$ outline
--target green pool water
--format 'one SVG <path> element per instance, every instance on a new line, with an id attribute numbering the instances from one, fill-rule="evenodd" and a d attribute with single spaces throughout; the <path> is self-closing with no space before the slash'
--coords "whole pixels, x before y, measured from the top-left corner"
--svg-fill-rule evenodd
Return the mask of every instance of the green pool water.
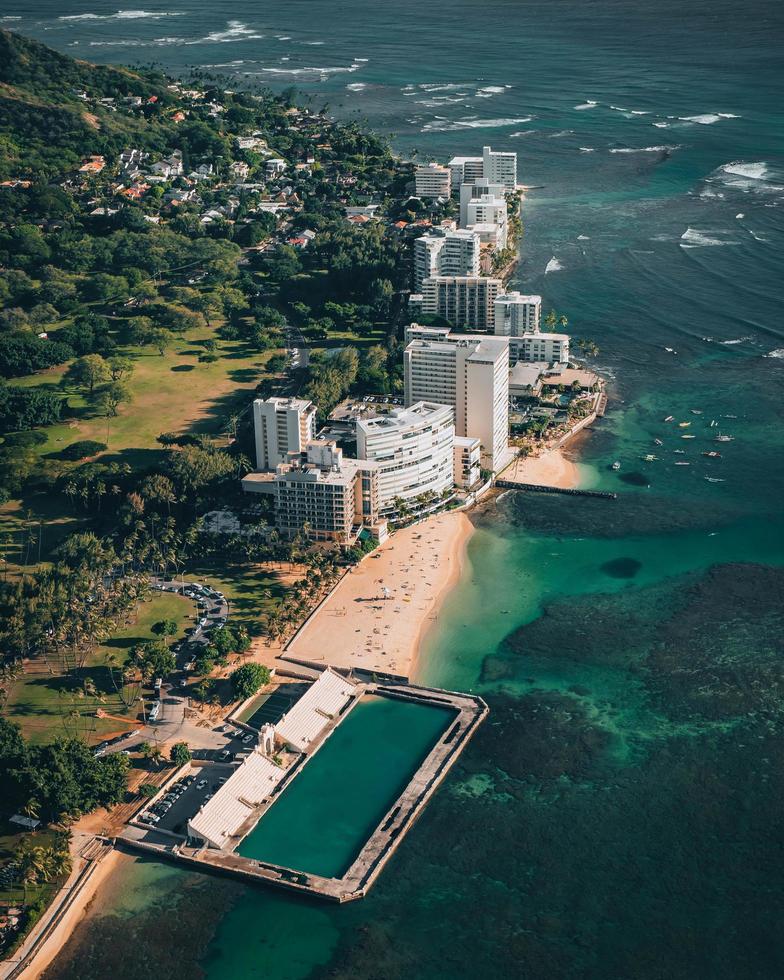
<path id="1" fill-rule="evenodd" d="M 455 714 L 451 710 L 369 695 L 356 706 L 238 848 L 240 855 L 327 877 L 340 877 L 345 871 Z"/>

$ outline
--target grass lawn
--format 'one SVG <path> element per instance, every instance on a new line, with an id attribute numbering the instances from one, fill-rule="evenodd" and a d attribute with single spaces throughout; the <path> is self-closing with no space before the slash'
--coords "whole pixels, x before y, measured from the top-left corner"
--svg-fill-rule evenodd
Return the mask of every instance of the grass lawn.
<path id="1" fill-rule="evenodd" d="M 130 711 L 122 704 L 112 685 L 108 669 L 103 665 L 107 654 L 113 653 L 121 663 L 135 644 L 155 637 L 151 630 L 152 624 L 163 619 L 173 619 L 180 625 L 180 637 L 192 622 L 195 610 L 194 604 L 182 596 L 156 593 L 151 600 L 140 605 L 136 621 L 120 630 L 96 650 L 85 667 L 66 676 L 49 673 L 43 662 L 36 662 L 37 672 L 26 673 L 12 684 L 4 714 L 7 719 L 19 725 L 27 739 L 35 743 L 47 742 L 57 735 L 80 733 L 90 742 L 96 742 L 109 735 L 131 727 L 137 715 L 135 708 Z M 91 677 L 103 697 L 100 703 L 91 698 L 75 703 L 80 717 L 65 720 L 62 714 L 74 708 L 73 692 L 81 690 L 85 677 Z M 99 706 L 111 717 L 97 718 L 94 713 Z"/>
<path id="2" fill-rule="evenodd" d="M 264 374 L 264 366 L 275 351 L 260 353 L 251 350 L 242 342 L 218 340 L 215 328 L 206 328 L 174 339 L 172 347 L 163 355 L 148 347 L 118 348 L 117 352 L 130 357 L 134 363 L 134 372 L 128 382 L 133 401 L 120 407 L 118 416 L 109 420 L 95 416 L 81 393 L 71 389 L 67 390 L 69 405 L 76 418 L 45 429 L 49 439 L 39 450 L 43 456 L 60 453 L 70 442 L 91 438 L 108 444 L 111 455 L 119 454 L 134 466 L 150 463 L 150 452 L 157 454 L 162 451 L 155 438 L 163 431 L 222 434 L 229 416 L 247 407 L 250 395 Z M 59 391 L 66 364 L 26 378 L 14 380 L 14 384 L 26 387 L 45 387 Z M 199 363 L 199 354 L 204 353 L 203 342 L 215 340 L 217 360 L 210 363 Z"/>
<path id="3" fill-rule="evenodd" d="M 229 622 L 245 626 L 252 637 L 260 635 L 265 617 L 277 604 L 285 593 L 285 584 L 280 573 L 273 568 L 250 565 L 234 565 L 227 563 L 219 566 L 205 563 L 191 566 L 185 573 L 185 581 L 194 581 L 213 587 L 224 593 L 229 602 Z"/>
<path id="4" fill-rule="evenodd" d="M 161 432 L 223 434 L 228 418 L 248 409 L 257 384 L 267 375 L 265 364 L 276 351 L 254 352 L 241 342 L 218 340 L 214 326 L 175 339 L 171 348 L 162 356 L 150 348 L 130 347 L 117 350 L 132 359 L 136 368 L 128 383 L 133 395 L 131 403 L 120 406 L 118 417 L 108 420 L 94 415 L 81 392 L 66 390 L 72 419 L 43 429 L 48 441 L 35 449 L 43 459 L 58 463 L 63 449 L 76 440 L 91 439 L 108 444 L 107 457 L 130 463 L 135 469 L 150 466 L 162 458 L 165 450 L 155 440 Z M 22 563 L 27 555 L 33 564 L 38 557 L 38 522 L 44 524 L 41 554 L 45 557 L 50 549 L 82 522 L 66 499 L 55 494 L 30 493 L 21 501 L 11 501 L 0 507 L 0 555 L 10 564 Z M 66 364 L 11 383 L 24 387 L 41 387 L 59 391 Z M 205 340 L 215 340 L 218 359 L 210 363 L 199 363 Z M 33 552 L 28 551 L 25 524 L 35 524 Z"/>

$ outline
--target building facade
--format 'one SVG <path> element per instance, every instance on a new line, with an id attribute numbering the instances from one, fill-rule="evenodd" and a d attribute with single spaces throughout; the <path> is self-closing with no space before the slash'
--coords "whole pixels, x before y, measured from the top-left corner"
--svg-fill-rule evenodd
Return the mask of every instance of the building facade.
<path id="1" fill-rule="evenodd" d="M 452 191 L 456 193 L 464 182 L 474 182 L 483 179 L 491 183 L 500 184 L 507 190 L 515 190 L 517 186 L 517 154 L 513 152 L 494 151 L 488 146 L 484 146 L 481 157 L 454 157 L 448 165 L 452 175 Z"/>
<path id="2" fill-rule="evenodd" d="M 254 427 L 256 454 L 256 466 L 258 470 L 271 470 L 286 459 L 289 452 L 300 452 L 306 443 L 314 438 L 316 409 L 311 402 L 303 399 L 272 397 L 265 400 L 256 398 L 253 403 Z"/>
<path id="3" fill-rule="evenodd" d="M 483 179 L 484 173 L 484 165 L 482 157 L 466 157 L 461 156 L 452 158 L 449 162 L 448 167 L 451 173 L 451 178 L 452 192 L 457 194 L 463 182 L 472 182 Z"/>
<path id="4" fill-rule="evenodd" d="M 462 489 L 471 489 L 479 482 L 481 475 L 481 444 L 479 439 L 475 438 L 456 436 L 454 440 L 454 459 L 453 478 L 456 485 Z"/>
<path id="5" fill-rule="evenodd" d="M 287 462 L 278 466 L 273 482 L 276 527 L 282 536 L 289 539 L 302 532 L 313 540 L 334 542 L 343 545 L 351 544 L 364 527 L 383 538 L 383 526 L 379 519 L 379 491 L 378 468 L 374 462 L 345 459 L 335 443 L 327 440 L 313 440 L 299 454 L 291 453 Z"/>
<path id="6" fill-rule="evenodd" d="M 502 184 L 508 190 L 514 191 L 517 186 L 517 156 L 516 152 L 493 151 L 489 146 L 484 146 L 483 151 L 483 178 L 489 182 Z"/>
<path id="7" fill-rule="evenodd" d="M 494 330 L 497 335 L 515 337 L 527 333 L 536 333 L 540 331 L 541 323 L 541 308 L 542 300 L 540 295 L 524 295 L 514 290 L 497 296 L 494 305 Z"/>
<path id="8" fill-rule="evenodd" d="M 509 338 L 509 347 L 510 365 L 514 366 L 519 362 L 542 362 L 567 364 L 569 360 L 569 335 L 563 334 L 532 332 Z"/>
<path id="9" fill-rule="evenodd" d="M 409 332 L 411 339 L 404 352 L 405 403 L 410 405 L 422 400 L 451 405 L 455 413 L 455 431 L 458 436 L 478 439 L 481 444 L 482 465 L 497 472 L 508 460 L 508 396 L 509 342 L 504 338 L 452 334 L 447 330 L 424 328 L 421 333 L 412 328 Z"/>
<path id="10" fill-rule="evenodd" d="M 413 244 L 414 266 L 414 290 L 419 292 L 425 279 L 443 275 L 452 276 L 478 276 L 480 269 L 480 241 L 478 236 L 469 231 L 457 230 L 424 235 L 416 239 Z"/>
<path id="11" fill-rule="evenodd" d="M 477 230 L 479 226 L 492 226 L 497 229 L 494 233 L 495 246 L 500 250 L 506 248 L 508 243 L 508 216 L 506 197 L 483 194 L 476 197 L 471 197 L 467 202 L 465 207 L 466 215 L 465 227 L 470 230 Z"/>
<path id="12" fill-rule="evenodd" d="M 394 408 L 390 413 L 356 421 L 357 456 L 376 464 L 378 471 L 378 488 L 379 511 L 382 515 L 395 512 L 397 499 L 410 501 L 422 494 L 431 493 L 438 497 L 452 489 L 454 464 L 453 457 L 455 437 L 454 412 L 452 406 L 419 400 L 405 408 Z"/>
<path id="13" fill-rule="evenodd" d="M 503 289 L 501 279 L 477 276 L 436 276 L 423 280 L 421 292 L 421 312 L 446 318 L 453 327 L 492 331 L 494 327 L 494 307 L 495 299 Z"/>
<path id="14" fill-rule="evenodd" d="M 506 189 L 503 184 L 493 183 L 483 178 L 472 182 L 462 182 L 459 192 L 460 205 L 459 218 L 460 226 L 464 228 L 469 223 L 468 212 L 468 205 L 471 200 L 487 195 L 493 198 L 504 198 Z"/>
<path id="15" fill-rule="evenodd" d="M 445 167 L 435 163 L 417 166 L 415 172 L 415 194 L 421 198 L 448 198 L 451 193 L 451 171 L 449 167 Z"/>

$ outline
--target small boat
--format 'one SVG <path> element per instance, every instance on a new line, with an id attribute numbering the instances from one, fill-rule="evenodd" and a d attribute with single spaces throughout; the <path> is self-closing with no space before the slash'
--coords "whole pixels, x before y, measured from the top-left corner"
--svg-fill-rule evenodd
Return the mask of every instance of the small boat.
<path id="1" fill-rule="evenodd" d="M 674 420 L 674 416 L 670 415 L 664 419 L 664 422 L 670 422 Z"/>
<path id="2" fill-rule="evenodd" d="M 725 414 L 720 417 L 727 419 L 737 419 L 738 417 L 737 415 L 729 414 Z"/>
<path id="3" fill-rule="evenodd" d="M 673 348 L 668 347 L 664 347 L 664 350 L 669 353 L 676 354 L 677 354 L 677 350 L 676 352 Z"/>
<path id="4" fill-rule="evenodd" d="M 685 451 L 681 449 L 677 449 L 673 451 L 676 454 L 685 454 Z"/>
<path id="5" fill-rule="evenodd" d="M 676 461 L 674 465 L 681 466 L 691 466 L 690 462 L 686 461 Z"/>
<path id="6" fill-rule="evenodd" d="M 705 457 L 714 458 L 722 458 L 722 454 L 716 451 L 706 451 L 701 454 Z"/>
<path id="7" fill-rule="evenodd" d="M 716 442 L 730 442 L 734 440 L 734 436 L 729 435 L 718 434 L 715 439 Z"/>
<path id="8" fill-rule="evenodd" d="M 716 427 L 717 425 L 717 423 L 715 419 L 713 420 L 711 420 L 710 427 Z"/>
<path id="9" fill-rule="evenodd" d="M 655 438 L 654 441 L 656 445 L 661 446 L 663 445 L 663 441 L 660 439 L 659 438 Z"/>
<path id="10" fill-rule="evenodd" d="M 614 472 L 620 470 L 621 466 L 620 461 L 616 461 L 612 463 L 611 468 Z"/>
<path id="11" fill-rule="evenodd" d="M 708 482 L 715 483 L 724 482 L 726 481 L 722 478 L 718 478 L 709 476 L 705 476 L 704 479 Z"/>
<path id="12" fill-rule="evenodd" d="M 702 410 L 695 410 L 693 409 L 689 411 L 694 415 L 698 415 L 698 416 L 703 414 Z"/>
<path id="13" fill-rule="evenodd" d="M 658 457 L 652 454 L 647 454 L 643 456 L 640 458 L 644 461 L 649 462 L 654 461 L 658 459 Z"/>
<path id="14" fill-rule="evenodd" d="M 683 439 L 693 439 L 696 437 L 692 434 L 685 434 L 680 437 Z"/>
<path id="15" fill-rule="evenodd" d="M 684 428 L 688 428 L 691 424 L 691 422 L 687 421 L 679 423 L 679 427 Z"/>

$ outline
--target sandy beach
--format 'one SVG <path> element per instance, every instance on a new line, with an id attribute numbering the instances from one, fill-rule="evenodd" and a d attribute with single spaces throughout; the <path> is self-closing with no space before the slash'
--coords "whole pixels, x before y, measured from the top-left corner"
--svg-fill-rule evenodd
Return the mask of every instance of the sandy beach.
<path id="1" fill-rule="evenodd" d="M 68 941 L 77 925 L 87 913 L 89 907 L 99 889 L 109 878 L 121 862 L 133 859 L 112 848 L 96 865 L 90 877 L 70 903 L 56 926 L 37 950 L 31 963 L 21 974 L 21 980 L 34 980 L 42 975 Z M 48 914 L 31 933 L 23 948 L 19 950 L 13 959 L 15 963 L 29 943 L 33 942 L 39 930 L 46 927 Z M 67 890 L 74 884 L 85 862 L 77 856 L 74 862 L 74 869 L 66 885 Z M 76 844 L 84 842 L 77 837 Z M 65 890 L 63 897 L 68 896 Z"/>
<path id="2" fill-rule="evenodd" d="M 536 457 L 519 458 L 502 473 L 503 478 L 525 483 L 569 489 L 575 488 L 579 485 L 580 477 L 578 466 L 564 456 L 561 449 L 555 448 L 544 452 Z"/>
<path id="3" fill-rule="evenodd" d="M 298 661 L 388 673 L 408 678 L 413 676 L 420 640 L 446 595 L 459 578 L 462 560 L 473 526 L 465 514 L 461 512 L 439 515 L 396 533 L 370 557 L 351 570 L 289 645 L 282 656 Z"/>

